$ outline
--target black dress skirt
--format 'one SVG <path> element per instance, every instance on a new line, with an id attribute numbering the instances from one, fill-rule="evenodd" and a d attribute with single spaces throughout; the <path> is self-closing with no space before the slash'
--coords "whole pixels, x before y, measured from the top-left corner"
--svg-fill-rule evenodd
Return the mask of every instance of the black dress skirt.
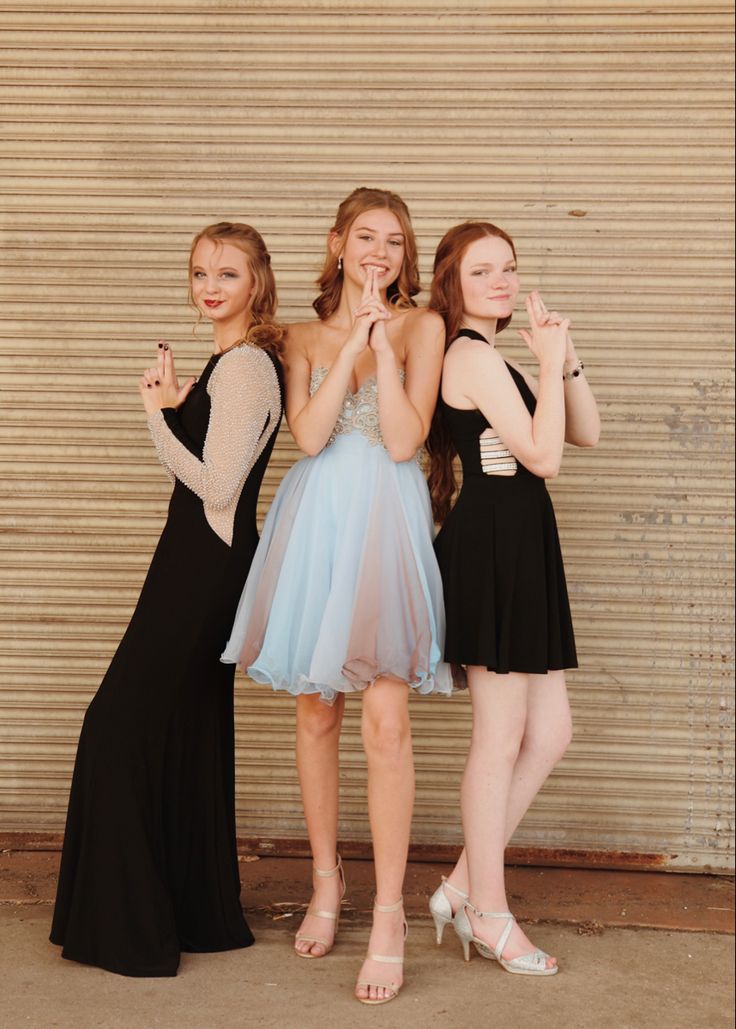
<path id="1" fill-rule="evenodd" d="M 454 664 L 480 666 L 500 674 L 512 672 L 541 673 L 578 666 L 562 557 L 553 507 L 544 481 L 517 462 L 515 475 L 486 474 L 482 467 L 480 437 L 491 426 L 480 411 L 452 408 L 440 398 L 441 413 L 461 460 L 464 481 L 456 502 L 435 541 L 435 550 L 442 575 L 446 614 L 445 660 Z M 537 403 L 521 373 L 506 365 L 531 415 Z M 485 341 L 481 335 L 463 328 L 462 335 Z"/>
<path id="2" fill-rule="evenodd" d="M 246 479 L 234 516 L 232 546 L 228 546 L 207 523 L 202 500 L 177 478 L 168 515 L 133 617 L 102 683 L 85 715 L 73 777 L 51 941 L 64 947 L 62 956 L 129 976 L 175 976 L 181 951 L 211 952 L 250 946 L 254 940 L 241 910 L 234 807 L 233 667 L 219 662 L 258 540 L 255 517 L 258 491 L 280 420 L 280 409 L 263 431 L 270 437 Z M 212 357 L 193 392 L 178 410 L 165 411 L 166 424 L 179 441 L 201 459 L 210 415 L 210 397 L 206 387 L 218 361 Z"/>

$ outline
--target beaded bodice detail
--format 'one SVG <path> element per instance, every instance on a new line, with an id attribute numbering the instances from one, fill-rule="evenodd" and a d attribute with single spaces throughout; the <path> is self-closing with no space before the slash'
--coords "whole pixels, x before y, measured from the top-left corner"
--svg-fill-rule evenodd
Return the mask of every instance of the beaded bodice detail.
<path id="1" fill-rule="evenodd" d="M 361 433 L 371 445 L 383 445 L 383 439 L 380 428 L 378 408 L 378 384 L 375 376 L 371 376 L 364 381 L 355 392 L 346 391 L 343 405 L 332 433 L 326 445 L 333 444 L 339 435 L 346 435 L 356 431 Z M 315 393 L 327 376 L 329 369 L 322 365 L 313 370 L 310 379 L 310 396 Z M 405 380 L 405 370 L 400 368 L 399 374 L 402 384 Z"/>

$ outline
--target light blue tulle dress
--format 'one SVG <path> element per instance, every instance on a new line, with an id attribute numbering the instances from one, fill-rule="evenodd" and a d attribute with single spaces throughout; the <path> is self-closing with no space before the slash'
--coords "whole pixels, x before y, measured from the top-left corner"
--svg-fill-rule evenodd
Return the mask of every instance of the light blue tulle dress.
<path id="1" fill-rule="evenodd" d="M 416 459 L 394 463 L 383 446 L 378 415 L 377 379 L 369 378 L 354 394 L 347 391 L 339 418 L 327 445 L 318 455 L 301 459 L 286 473 L 269 511 L 222 661 L 239 664 L 254 681 L 296 694 L 318 694 L 330 704 L 338 694 L 363 689 L 381 675 L 389 675 L 405 681 L 419 693 L 451 693 L 451 667 L 443 663 L 444 613 L 441 578 L 432 545 L 433 525 L 427 485 Z M 329 372 L 321 366 L 313 371 L 309 390 L 313 395 Z"/>

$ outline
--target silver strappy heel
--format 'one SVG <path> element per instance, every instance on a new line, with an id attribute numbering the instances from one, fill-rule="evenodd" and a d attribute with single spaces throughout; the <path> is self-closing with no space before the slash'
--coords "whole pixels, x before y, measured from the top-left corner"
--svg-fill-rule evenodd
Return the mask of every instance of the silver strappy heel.
<path id="1" fill-rule="evenodd" d="M 463 901 L 468 901 L 468 895 L 454 886 L 446 877 L 442 876 L 440 885 L 429 900 L 429 909 L 435 925 L 437 946 L 441 945 L 445 927 L 452 922 L 454 917 L 451 904 L 445 891 L 449 890 L 455 894 Z"/>
<path id="2" fill-rule="evenodd" d="M 502 954 L 516 920 L 514 915 L 509 912 L 483 912 L 478 910 L 469 902 L 464 902 L 458 910 L 453 921 L 454 929 L 462 944 L 465 960 L 470 961 L 470 946 L 471 942 L 482 957 L 497 961 L 507 971 L 514 974 L 537 976 L 550 976 L 556 974 L 559 970 L 558 966 L 547 967 L 548 954 L 541 950 L 537 950 L 510 960 L 503 958 Z M 495 948 L 475 937 L 466 913 L 468 908 L 479 918 L 507 919 Z"/>

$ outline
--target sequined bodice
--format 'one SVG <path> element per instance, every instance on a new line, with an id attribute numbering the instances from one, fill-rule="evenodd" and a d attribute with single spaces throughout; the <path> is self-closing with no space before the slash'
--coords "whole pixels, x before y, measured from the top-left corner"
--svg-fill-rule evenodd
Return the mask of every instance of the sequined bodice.
<path id="1" fill-rule="evenodd" d="M 384 445 L 380 428 L 378 408 L 378 387 L 376 378 L 372 376 L 363 382 L 355 392 L 347 391 L 336 423 L 327 445 L 332 444 L 339 435 L 345 435 L 356 431 L 361 433 L 371 445 Z M 327 376 L 329 369 L 320 365 L 313 370 L 310 379 L 310 396 L 315 393 Z M 402 383 L 406 379 L 404 370 L 400 369 L 399 373 Z"/>

